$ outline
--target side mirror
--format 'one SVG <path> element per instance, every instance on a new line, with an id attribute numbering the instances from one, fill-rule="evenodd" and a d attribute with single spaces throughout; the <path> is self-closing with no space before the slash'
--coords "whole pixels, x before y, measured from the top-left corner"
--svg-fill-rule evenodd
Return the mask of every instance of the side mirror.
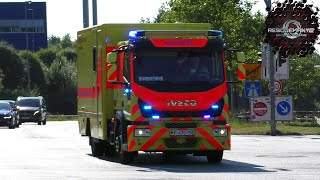
<path id="1" fill-rule="evenodd" d="M 111 52 L 107 54 L 107 62 L 112 63 L 110 64 L 115 64 L 117 60 L 117 52 Z"/>
<path id="2" fill-rule="evenodd" d="M 246 59 L 245 56 L 244 52 L 236 52 L 236 57 L 238 62 L 243 63 L 244 63 Z"/>

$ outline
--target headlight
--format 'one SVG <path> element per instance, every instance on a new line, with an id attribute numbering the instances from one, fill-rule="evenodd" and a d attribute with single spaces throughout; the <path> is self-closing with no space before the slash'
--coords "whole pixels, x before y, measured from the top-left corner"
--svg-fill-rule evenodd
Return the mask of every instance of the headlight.
<path id="1" fill-rule="evenodd" d="M 13 117 L 11 116 L 5 116 L 4 119 L 11 119 Z"/>
<path id="2" fill-rule="evenodd" d="M 216 136 L 227 136 L 228 134 L 228 132 L 226 128 L 218 128 L 213 130 L 213 135 Z"/>
<path id="3" fill-rule="evenodd" d="M 35 112 L 34 115 L 38 114 L 39 112 L 39 110 Z"/>
<path id="4" fill-rule="evenodd" d="M 146 137 L 150 136 L 151 132 L 150 129 L 135 129 L 135 136 L 138 137 Z"/>

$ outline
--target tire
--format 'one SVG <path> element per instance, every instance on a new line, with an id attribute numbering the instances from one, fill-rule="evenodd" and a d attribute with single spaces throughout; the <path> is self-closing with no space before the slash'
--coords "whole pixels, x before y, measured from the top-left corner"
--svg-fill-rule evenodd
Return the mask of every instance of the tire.
<path id="1" fill-rule="evenodd" d="M 38 125 L 41 125 L 41 121 L 40 122 L 39 120 Z"/>
<path id="2" fill-rule="evenodd" d="M 95 157 L 102 156 L 104 151 L 103 152 L 103 147 L 102 143 L 98 140 L 98 143 L 94 138 L 90 137 L 88 138 L 90 138 L 90 142 L 92 154 Z"/>
<path id="3" fill-rule="evenodd" d="M 123 138 L 124 136 L 122 135 L 126 135 L 126 132 L 124 128 L 126 127 L 125 125 L 121 124 L 120 123 L 118 130 L 118 135 L 116 139 L 116 142 L 118 143 L 115 143 L 117 147 L 116 148 L 118 152 L 119 158 L 120 163 L 123 164 L 127 165 L 132 163 L 134 161 L 134 157 L 138 155 L 138 152 L 130 152 L 123 150 L 122 146 L 123 146 L 125 142 L 124 142 Z"/>
<path id="4" fill-rule="evenodd" d="M 18 118 L 15 118 L 15 127 L 18 128 L 19 128 L 19 125 Z"/>
<path id="5" fill-rule="evenodd" d="M 15 125 L 14 118 L 12 118 L 9 125 L 9 129 L 15 129 Z"/>
<path id="6" fill-rule="evenodd" d="M 223 150 L 216 150 L 214 151 L 208 151 L 207 154 L 207 159 L 209 163 L 219 164 L 222 160 L 223 156 Z"/>
<path id="7" fill-rule="evenodd" d="M 45 120 L 41 123 L 44 125 L 46 125 L 47 119 L 45 117 Z"/>

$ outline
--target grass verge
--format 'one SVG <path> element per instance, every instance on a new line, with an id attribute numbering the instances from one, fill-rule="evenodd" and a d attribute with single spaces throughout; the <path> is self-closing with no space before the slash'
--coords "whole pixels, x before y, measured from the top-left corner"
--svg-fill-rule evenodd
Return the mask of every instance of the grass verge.
<path id="1" fill-rule="evenodd" d="M 320 125 L 319 125 L 315 122 L 280 122 L 276 123 L 276 130 L 277 135 L 320 135 Z M 270 135 L 271 127 L 270 123 L 264 122 L 246 122 L 234 120 L 231 120 L 229 124 L 231 125 L 231 130 L 232 128 L 231 134 L 236 135 Z"/>

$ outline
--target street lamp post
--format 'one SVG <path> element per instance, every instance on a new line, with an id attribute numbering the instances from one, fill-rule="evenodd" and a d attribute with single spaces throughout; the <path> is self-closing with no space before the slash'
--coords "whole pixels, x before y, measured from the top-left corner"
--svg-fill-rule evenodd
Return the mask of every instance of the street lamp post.
<path id="1" fill-rule="evenodd" d="M 27 69 L 27 89 L 30 94 L 31 89 L 30 84 L 30 70 L 29 55 L 28 51 L 29 51 L 28 33 L 28 24 L 27 9 L 27 5 L 29 5 L 33 2 L 29 1 L 26 1 L 25 4 L 25 17 L 26 25 L 25 29 L 26 41 L 26 49 L 27 55 L 26 53 Z"/>
<path id="2" fill-rule="evenodd" d="M 34 52 L 34 29 L 35 31 L 34 27 L 34 23 L 32 20 L 32 25 L 31 30 L 32 28 L 32 52 Z M 31 17 L 33 21 L 34 17 L 33 9 L 26 9 L 31 12 Z"/>

